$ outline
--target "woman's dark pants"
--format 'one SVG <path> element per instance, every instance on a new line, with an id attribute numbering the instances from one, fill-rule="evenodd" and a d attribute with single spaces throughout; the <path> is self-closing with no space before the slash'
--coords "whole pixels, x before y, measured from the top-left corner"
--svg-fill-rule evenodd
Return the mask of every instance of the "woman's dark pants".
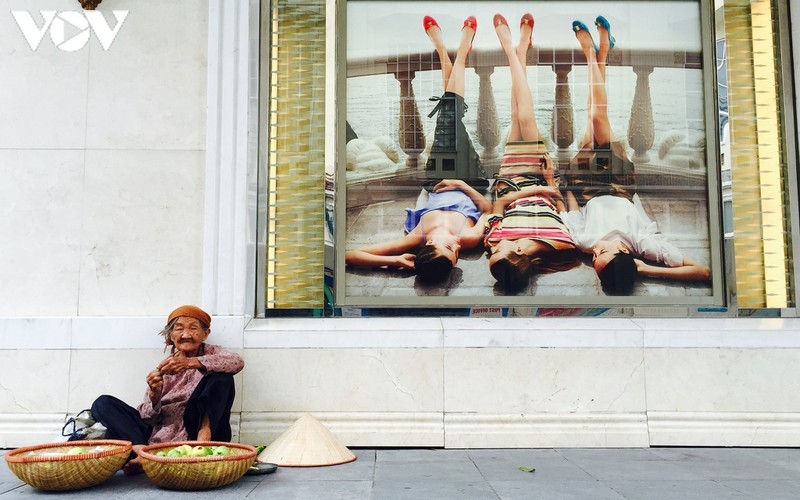
<path id="1" fill-rule="evenodd" d="M 233 375 L 225 373 L 209 373 L 203 377 L 188 400 L 184 414 L 184 423 L 189 440 L 195 440 L 204 415 L 208 415 L 211 429 L 211 440 L 227 442 L 231 441 L 230 412 L 235 394 Z M 107 428 L 106 439 L 128 440 L 133 444 L 148 444 L 153 428 L 142 420 L 138 411 L 114 396 L 102 395 L 91 406 L 92 417 Z"/>

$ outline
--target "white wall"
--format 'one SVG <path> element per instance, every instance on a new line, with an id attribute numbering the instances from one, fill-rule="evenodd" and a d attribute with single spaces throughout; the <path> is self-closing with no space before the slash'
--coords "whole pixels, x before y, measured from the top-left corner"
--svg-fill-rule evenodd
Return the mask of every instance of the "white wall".
<path id="1" fill-rule="evenodd" d="M 238 395 L 234 403 L 234 439 L 255 444 L 269 443 L 305 412 L 312 412 L 349 446 L 523 447 L 637 447 L 661 445 L 748 446 L 800 446 L 800 319 L 752 319 L 520 318 L 278 319 L 247 321 L 242 317 L 214 316 L 211 340 L 243 353 L 247 366 L 236 378 Z M 119 317 L 111 318 L 48 318 L 0 321 L 0 448 L 57 440 L 63 418 L 88 406 L 97 395 L 110 392 L 135 406 L 144 395 L 144 375 L 163 354 L 157 332 L 164 318 Z"/>
<path id="2" fill-rule="evenodd" d="M 202 282 L 205 146 L 206 136 L 207 4 L 193 0 L 116 0 L 102 4 L 98 9 L 114 27 L 113 9 L 130 11 L 110 48 L 105 52 L 94 35 L 82 49 L 71 52 L 60 51 L 47 35 L 33 52 L 11 14 L 12 9 L 30 11 L 40 27 L 43 22 L 39 10 L 82 12 L 77 0 L 5 1 L 0 1 L 0 107 L 4 111 L 0 126 L 0 234 L 7 236 L 0 241 L 0 316 L 103 316 L 160 314 L 176 303 L 201 301 Z M 67 37 L 79 31 L 68 26 Z"/>

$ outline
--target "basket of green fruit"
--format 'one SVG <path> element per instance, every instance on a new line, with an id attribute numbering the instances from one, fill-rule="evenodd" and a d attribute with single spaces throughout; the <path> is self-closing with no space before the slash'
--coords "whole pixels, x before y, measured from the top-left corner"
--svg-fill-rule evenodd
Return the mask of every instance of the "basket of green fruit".
<path id="1" fill-rule="evenodd" d="M 232 483 L 244 475 L 253 464 L 256 456 L 256 447 L 244 444 L 208 441 L 187 441 L 150 445 L 142 448 L 139 455 L 143 469 L 148 478 L 161 487 L 180 490 L 193 490 L 217 488 Z"/>
<path id="2" fill-rule="evenodd" d="M 87 440 L 45 444 L 18 448 L 8 452 L 5 456 L 8 466 L 19 479 L 37 489 L 52 491 L 62 491 L 86 488 L 102 483 L 116 473 L 128 459 L 132 448 L 131 442 L 118 440 Z"/>

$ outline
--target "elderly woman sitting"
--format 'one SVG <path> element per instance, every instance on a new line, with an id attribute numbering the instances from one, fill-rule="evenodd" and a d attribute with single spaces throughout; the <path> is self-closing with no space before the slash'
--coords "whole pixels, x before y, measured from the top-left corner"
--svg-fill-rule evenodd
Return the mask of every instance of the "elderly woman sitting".
<path id="1" fill-rule="evenodd" d="M 231 441 L 230 413 L 235 393 L 233 376 L 244 368 L 244 360 L 237 354 L 226 350 L 219 346 L 205 343 L 210 333 L 211 316 L 197 306 L 185 305 L 174 310 L 169 316 L 166 325 L 162 331 L 166 346 L 172 349 L 170 355 L 145 377 L 148 387 L 143 401 L 136 410 L 114 396 L 102 395 L 91 406 L 92 416 L 108 429 L 106 438 L 132 441 L 134 452 L 138 453 L 144 445 L 185 440 L 218 441 Z M 123 467 L 126 474 L 141 473 L 141 464 L 136 456 Z"/>

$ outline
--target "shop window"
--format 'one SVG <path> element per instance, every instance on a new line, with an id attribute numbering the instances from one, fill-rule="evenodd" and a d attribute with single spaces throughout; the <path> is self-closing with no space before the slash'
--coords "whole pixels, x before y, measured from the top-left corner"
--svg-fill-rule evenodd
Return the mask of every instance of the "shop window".
<path id="1" fill-rule="evenodd" d="M 560 292 L 546 278 L 519 294 L 498 293 L 491 278 L 478 282 L 463 273 L 451 277 L 452 288 L 426 288 L 407 270 L 345 273 L 343 254 L 356 236 L 360 243 L 369 244 L 383 225 L 403 222 L 396 214 L 379 210 L 380 219 L 366 220 L 370 207 L 396 205 L 399 192 L 413 202 L 428 179 L 456 171 L 463 177 L 494 178 L 502 152 L 502 106 L 485 100 L 499 89 L 505 67 L 495 52 L 476 44 L 467 68 L 471 133 L 484 162 L 481 168 L 460 172 L 454 158 L 441 157 L 438 163 L 424 163 L 433 134 L 424 118 L 429 110 L 428 97 L 437 95 L 438 62 L 430 48 L 416 49 L 399 45 L 381 56 L 382 72 L 372 74 L 376 61 L 341 48 L 338 57 L 326 52 L 326 27 L 335 22 L 341 44 L 350 25 L 348 7 L 367 7 L 362 31 L 390 20 L 394 23 L 373 35 L 379 38 L 398 30 L 410 10 L 417 13 L 404 36 L 424 39 L 418 16 L 448 2 L 427 2 L 421 11 L 414 2 L 341 1 L 333 19 L 323 1 L 291 2 L 284 0 L 263 4 L 261 75 L 261 172 L 267 186 L 261 209 L 266 229 L 263 291 L 265 314 L 330 315 L 466 315 L 474 305 L 498 305 L 502 315 L 569 315 L 636 314 L 637 306 L 656 313 L 658 304 L 685 306 L 688 315 L 706 311 L 729 316 L 770 313 L 795 306 L 795 269 L 790 227 L 797 210 L 788 158 L 795 153 L 787 141 L 786 85 L 790 78 L 780 68 L 790 68 L 785 4 L 770 0 L 717 2 L 714 15 L 708 1 L 676 2 L 703 26 L 703 47 L 670 48 L 661 56 L 650 56 L 622 43 L 607 71 L 620 82 L 611 98 L 625 122 L 620 132 L 639 171 L 655 180 L 641 191 L 655 201 L 646 207 L 695 254 L 714 268 L 713 285 L 690 287 L 654 284 L 639 289 L 634 298 L 605 299 L 601 291 L 574 301 L 572 291 Z M 580 84 L 586 63 L 570 49 L 546 39 L 538 24 L 533 49 L 528 55 L 535 98 L 550 95 L 547 113 L 537 115 L 553 154 L 574 150 L 581 136 L 580 108 L 587 89 Z M 373 141 L 390 160 L 379 167 L 352 169 L 344 146 L 356 139 L 372 139 L 377 132 L 390 140 Z M 681 122 L 672 154 L 687 155 L 683 177 L 659 168 L 666 130 L 658 123 L 676 114 Z M 325 100 L 333 95 L 344 95 L 346 103 L 336 104 L 336 162 L 325 157 L 326 121 L 333 120 Z M 388 101 L 386 109 L 367 111 L 374 126 L 350 115 L 354 105 L 370 106 L 376 98 Z M 666 74 L 680 97 L 663 102 L 650 91 L 662 84 Z M 633 25 L 635 5 L 658 6 L 651 2 L 621 2 L 614 8 Z M 636 31 L 620 23 L 614 26 L 619 41 Z M 480 29 L 492 34 L 491 23 L 483 22 Z M 331 91 L 334 81 L 346 90 Z M 546 17 L 547 3 L 536 13 Z M 472 261 L 486 263 L 479 252 Z M 509 11 L 522 3 L 507 2 Z"/>

